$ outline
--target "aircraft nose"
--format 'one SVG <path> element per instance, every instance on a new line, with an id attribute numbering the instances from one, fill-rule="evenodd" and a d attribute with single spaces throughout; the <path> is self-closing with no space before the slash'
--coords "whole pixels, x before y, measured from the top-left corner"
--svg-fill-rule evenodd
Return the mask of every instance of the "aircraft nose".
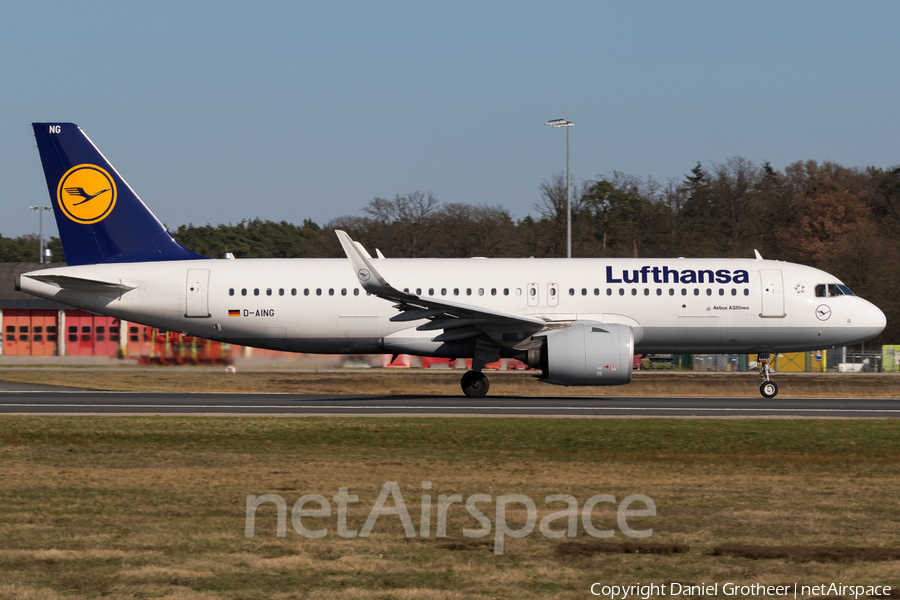
<path id="1" fill-rule="evenodd" d="M 886 316 L 878 307 L 871 303 L 867 302 L 868 306 L 864 316 L 864 323 L 867 330 L 867 335 L 871 330 L 871 337 L 874 337 L 880 334 L 886 327 Z"/>

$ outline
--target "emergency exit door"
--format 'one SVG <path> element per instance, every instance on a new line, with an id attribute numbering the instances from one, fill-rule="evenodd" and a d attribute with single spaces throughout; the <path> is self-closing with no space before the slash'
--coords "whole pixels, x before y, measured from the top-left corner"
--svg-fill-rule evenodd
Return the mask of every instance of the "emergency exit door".
<path id="1" fill-rule="evenodd" d="M 187 271 L 186 294 L 186 308 L 185 317 L 204 318 L 210 317 L 208 305 L 208 293 L 209 275 L 210 271 L 206 269 L 192 269 Z"/>
<path id="2" fill-rule="evenodd" d="M 765 317 L 786 317 L 784 309 L 784 294 L 782 272 L 781 270 L 760 270 L 760 280 L 762 295 L 762 311 L 760 316 Z"/>

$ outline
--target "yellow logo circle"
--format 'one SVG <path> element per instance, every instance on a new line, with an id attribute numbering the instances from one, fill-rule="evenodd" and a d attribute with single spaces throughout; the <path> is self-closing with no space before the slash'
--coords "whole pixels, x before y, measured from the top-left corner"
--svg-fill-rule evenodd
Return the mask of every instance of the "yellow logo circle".
<path id="1" fill-rule="evenodd" d="M 58 185 L 57 196 L 59 207 L 68 218 L 78 223 L 87 224 L 99 222 L 108 216 L 115 206 L 117 195 L 115 183 L 107 171 L 95 165 L 83 164 L 70 168 L 61 179 Z"/>

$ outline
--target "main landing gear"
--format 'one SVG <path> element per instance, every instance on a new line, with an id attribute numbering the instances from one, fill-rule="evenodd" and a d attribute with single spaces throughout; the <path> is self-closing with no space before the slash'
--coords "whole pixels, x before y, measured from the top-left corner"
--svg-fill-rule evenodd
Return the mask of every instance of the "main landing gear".
<path id="1" fill-rule="evenodd" d="M 767 398 L 772 398 L 776 396 L 778 392 L 778 387 L 776 383 L 770 380 L 769 374 L 771 370 L 769 363 L 770 355 L 767 353 L 759 353 L 757 361 L 759 374 L 763 381 L 760 385 L 760 393 Z"/>
<path id="2" fill-rule="evenodd" d="M 489 390 L 489 379 L 481 372 L 470 370 L 465 373 L 461 380 L 461 386 L 465 395 L 470 398 L 481 398 L 485 397 Z"/>

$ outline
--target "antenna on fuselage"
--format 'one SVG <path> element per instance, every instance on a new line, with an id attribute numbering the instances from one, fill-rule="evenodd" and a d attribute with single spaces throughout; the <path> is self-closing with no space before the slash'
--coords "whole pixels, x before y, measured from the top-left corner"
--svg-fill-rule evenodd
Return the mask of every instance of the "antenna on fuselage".
<path id="1" fill-rule="evenodd" d="M 763 258 L 756 248 L 754 251 L 756 260 L 763 260 Z"/>

